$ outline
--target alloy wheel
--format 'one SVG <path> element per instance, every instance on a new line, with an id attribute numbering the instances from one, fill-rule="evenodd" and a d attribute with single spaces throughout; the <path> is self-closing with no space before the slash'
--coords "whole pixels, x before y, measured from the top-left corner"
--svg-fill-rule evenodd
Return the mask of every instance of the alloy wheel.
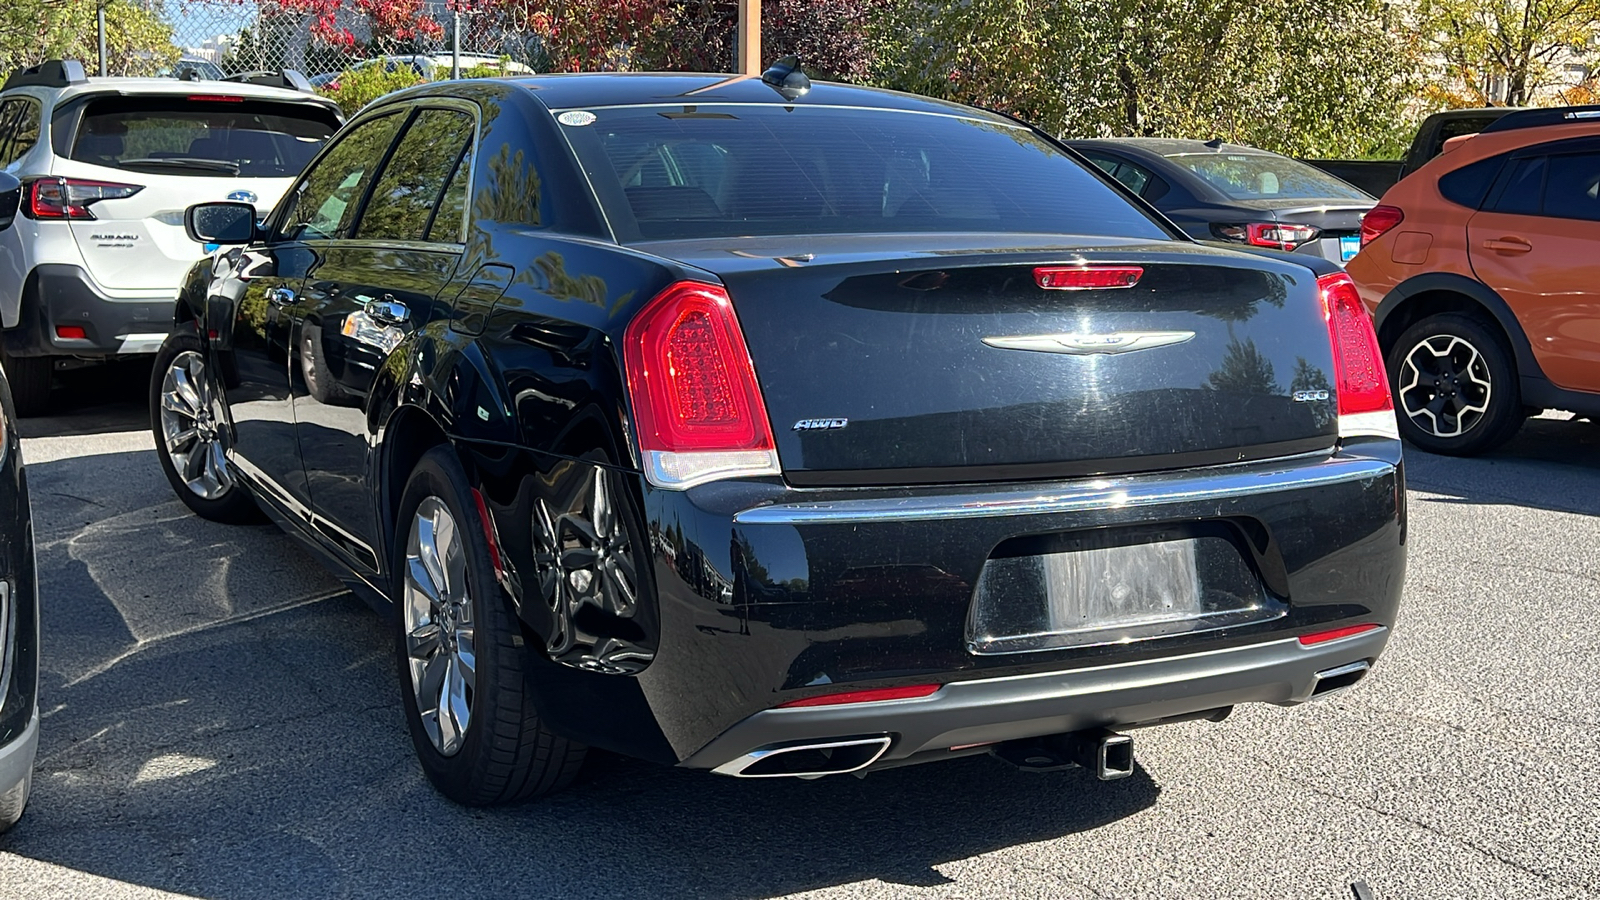
<path id="1" fill-rule="evenodd" d="M 1493 387 L 1487 362 L 1472 343 L 1457 335 L 1443 334 L 1428 337 L 1417 344 L 1407 353 L 1398 376 L 1398 393 L 1403 411 L 1419 429 L 1439 438 L 1458 438 L 1478 425 L 1488 411 Z"/>
<path id="2" fill-rule="evenodd" d="M 624 671 L 649 658 L 629 643 L 587 635 L 583 626 L 585 608 L 591 608 L 614 619 L 633 618 L 638 602 L 638 575 L 628 530 L 624 523 L 615 486 L 616 476 L 604 467 L 593 466 L 569 504 L 563 509 L 542 498 L 536 501 L 533 517 L 535 576 L 541 593 L 553 614 L 554 626 L 547 642 L 551 657 L 576 661 L 581 667 L 605 671 Z"/>
<path id="3" fill-rule="evenodd" d="M 466 577 L 466 549 L 457 523 L 442 500 L 431 495 L 420 504 L 411 523 L 405 562 L 403 610 L 408 667 L 421 723 L 437 751 L 449 757 L 461 750 L 471 719 L 475 688 L 476 661 L 473 608 Z"/>
<path id="4" fill-rule="evenodd" d="M 163 377 L 159 415 L 165 450 L 176 472 L 191 492 L 205 500 L 217 500 L 233 488 L 233 480 L 226 463 L 226 428 L 221 399 L 213 388 L 205 360 L 200 353 L 188 349 L 173 358 Z"/>

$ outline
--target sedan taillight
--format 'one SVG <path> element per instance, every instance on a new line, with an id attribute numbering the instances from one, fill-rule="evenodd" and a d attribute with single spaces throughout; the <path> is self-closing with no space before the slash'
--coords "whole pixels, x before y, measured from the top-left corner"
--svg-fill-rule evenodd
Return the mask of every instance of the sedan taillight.
<path id="1" fill-rule="evenodd" d="M 1309 225 L 1280 223 L 1249 223 L 1240 225 L 1214 225 L 1213 230 L 1216 235 L 1224 239 L 1261 247 L 1291 251 L 1317 238 L 1321 233 L 1319 229 Z"/>
<path id="2" fill-rule="evenodd" d="M 1398 429 L 1381 351 L 1372 320 L 1350 276 L 1343 271 L 1319 277 L 1318 283 L 1333 350 L 1339 436 L 1374 435 L 1398 439 Z"/>
<path id="3" fill-rule="evenodd" d="M 48 220 L 92 220 L 97 218 L 88 207 L 102 200 L 128 198 L 143 190 L 144 186 L 82 179 L 56 177 L 39 179 L 29 184 L 24 211 L 30 218 Z"/>
<path id="4" fill-rule="evenodd" d="M 718 285 L 686 281 L 670 285 L 642 309 L 625 332 L 624 358 L 637 435 L 648 479 L 657 487 L 680 490 L 720 478 L 781 474 L 773 435 L 745 341 L 726 290 Z"/>

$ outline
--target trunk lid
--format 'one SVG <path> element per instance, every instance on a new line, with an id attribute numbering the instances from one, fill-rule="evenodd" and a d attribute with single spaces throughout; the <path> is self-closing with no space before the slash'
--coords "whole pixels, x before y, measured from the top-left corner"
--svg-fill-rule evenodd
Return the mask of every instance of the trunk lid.
<path id="1" fill-rule="evenodd" d="M 1208 465 L 1332 448 L 1336 435 L 1332 351 L 1313 273 L 1300 266 L 1172 242 L 1153 244 L 1117 239 L 1004 235 L 871 235 L 670 242 L 640 247 L 712 272 L 727 285 L 752 355 L 787 479 L 798 485 L 889 485 L 1070 477 Z M 1134 288 L 1048 292 L 1035 284 L 1034 267 L 1084 262 L 1141 265 L 1145 272 Z M 1164 333 L 1147 349 L 1110 353 L 1083 351 L 1101 336 Z"/>

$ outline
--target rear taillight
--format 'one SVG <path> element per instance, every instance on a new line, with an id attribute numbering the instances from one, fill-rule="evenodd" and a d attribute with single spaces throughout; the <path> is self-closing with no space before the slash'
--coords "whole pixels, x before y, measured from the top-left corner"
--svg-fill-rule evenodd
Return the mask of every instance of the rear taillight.
<path id="1" fill-rule="evenodd" d="M 721 478 L 781 474 L 775 443 L 750 357 L 729 297 L 721 286 L 688 281 L 672 284 L 643 308 L 625 332 L 624 361 L 637 434 L 647 477 L 657 488 L 684 489 Z"/>
<path id="2" fill-rule="evenodd" d="M 1372 208 L 1363 215 L 1360 232 L 1360 242 L 1363 247 L 1401 223 L 1404 218 L 1404 213 L 1399 207 L 1380 205 Z"/>
<path id="3" fill-rule="evenodd" d="M 1082 290 L 1128 288 L 1134 286 L 1143 275 L 1143 268 L 1138 266 L 1104 265 L 1090 265 L 1035 267 L 1034 272 L 1036 284 L 1044 290 Z"/>
<path id="4" fill-rule="evenodd" d="M 1397 425 L 1381 352 L 1372 321 L 1349 275 L 1343 271 L 1319 277 L 1318 283 L 1334 353 L 1336 397 L 1340 438 L 1370 434 L 1398 439 Z"/>
<path id="5" fill-rule="evenodd" d="M 1214 231 L 1219 237 L 1255 246 L 1291 251 L 1318 237 L 1321 231 L 1310 225 L 1278 223 L 1249 223 L 1240 225 L 1224 225 L 1214 226 Z"/>
<path id="6" fill-rule="evenodd" d="M 24 212 L 33 219 L 56 220 L 92 220 L 96 218 L 89 207 L 98 201 L 130 197 L 143 190 L 143 186 L 73 178 L 42 178 L 29 184 Z"/>

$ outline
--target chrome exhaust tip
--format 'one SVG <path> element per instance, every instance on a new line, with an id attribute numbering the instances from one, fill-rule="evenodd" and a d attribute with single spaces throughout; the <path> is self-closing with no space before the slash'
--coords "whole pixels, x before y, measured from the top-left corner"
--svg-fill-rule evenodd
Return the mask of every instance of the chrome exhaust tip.
<path id="1" fill-rule="evenodd" d="M 1370 670 L 1370 663 L 1367 659 L 1316 672 L 1313 678 L 1313 686 L 1309 699 L 1317 699 L 1349 688 L 1364 678 Z"/>
<path id="2" fill-rule="evenodd" d="M 893 740 L 888 734 L 867 737 L 776 745 L 756 749 L 713 769 L 714 773 L 743 778 L 815 778 L 827 775 L 857 772 L 873 764 L 887 751 Z"/>

